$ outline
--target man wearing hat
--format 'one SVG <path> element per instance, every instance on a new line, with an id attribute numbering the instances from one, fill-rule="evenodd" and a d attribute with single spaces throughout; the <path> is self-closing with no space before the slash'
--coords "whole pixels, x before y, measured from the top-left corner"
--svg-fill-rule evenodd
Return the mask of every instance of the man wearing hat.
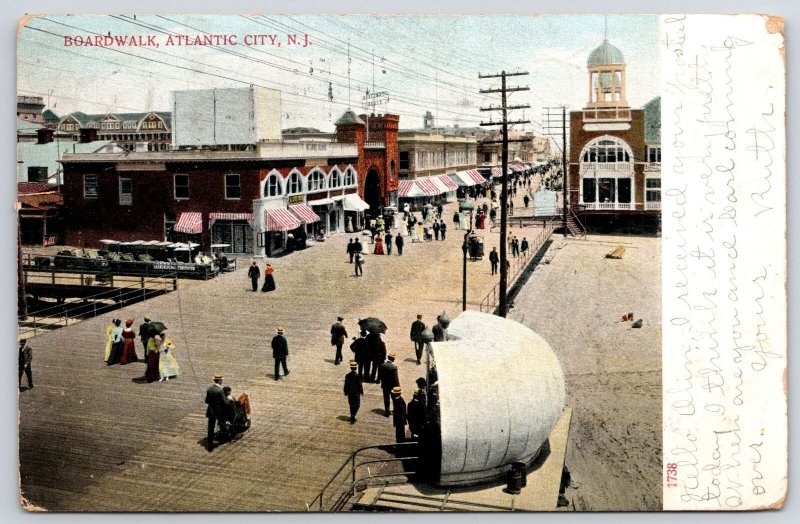
<path id="1" fill-rule="evenodd" d="M 286 361 L 288 354 L 288 342 L 284 335 L 284 330 L 281 326 L 277 328 L 277 333 L 273 338 L 271 344 L 273 355 L 275 362 L 275 371 L 274 376 L 275 380 L 279 380 L 279 367 L 283 366 L 284 376 L 289 374 Z"/>
<path id="2" fill-rule="evenodd" d="M 206 417 L 208 418 L 207 441 L 207 448 L 209 452 L 213 450 L 214 444 L 214 434 L 216 425 L 219 420 L 222 433 L 226 431 L 223 421 L 225 397 L 222 385 L 223 375 L 218 374 L 213 376 L 213 384 L 207 388 L 206 393 L 205 402 L 208 406 L 206 412 Z"/>
<path id="3" fill-rule="evenodd" d="M 140 325 L 139 332 L 139 336 L 142 343 L 145 356 L 147 352 L 148 342 L 150 338 L 149 333 L 149 323 L 151 322 L 151 318 L 145 315 L 144 322 Z"/>
<path id="4" fill-rule="evenodd" d="M 253 293 L 258 291 L 258 281 L 260 277 L 260 270 L 258 266 L 256 261 L 253 261 L 252 264 L 248 270 L 248 275 L 251 279 L 252 289 Z"/>
<path id="5" fill-rule="evenodd" d="M 387 348 L 379 333 L 374 333 L 370 332 L 366 337 L 366 343 L 369 357 L 372 363 L 369 375 L 369 382 L 378 382 L 378 368 L 386 361 L 387 353 Z"/>
<path id="6" fill-rule="evenodd" d="M 395 352 L 390 352 L 388 355 L 388 360 L 380 365 L 378 373 L 378 382 L 380 383 L 383 393 L 385 413 L 385 417 L 389 417 L 390 413 L 389 407 L 390 399 L 390 394 L 395 387 L 399 387 L 400 383 L 399 382 L 398 369 L 394 363 L 396 356 Z"/>
<path id="7" fill-rule="evenodd" d="M 31 364 L 32 360 L 32 349 L 25 338 L 19 340 L 18 362 L 19 382 L 19 386 L 21 386 L 21 380 L 24 373 L 26 375 L 28 383 L 28 389 L 33 389 Z"/>
<path id="8" fill-rule="evenodd" d="M 342 323 L 343 317 L 339 316 L 336 323 L 332 324 L 330 332 L 331 334 L 331 345 L 336 346 L 335 365 L 338 365 L 343 360 L 342 351 L 342 347 L 348 335 L 346 330 Z"/>
<path id="9" fill-rule="evenodd" d="M 354 354 L 354 359 L 357 363 L 358 367 L 358 375 L 361 380 L 369 380 L 370 368 L 370 359 L 367 346 L 366 338 L 366 331 L 362 330 L 361 329 L 359 338 L 354 337 L 350 347 Z"/>
<path id="10" fill-rule="evenodd" d="M 422 314 L 417 314 L 417 320 L 411 324 L 410 339 L 414 342 L 416 355 L 417 364 L 421 364 L 421 358 L 424 346 L 424 342 L 421 336 L 422 332 L 426 329 L 426 325 L 422 321 Z"/>
<path id="11" fill-rule="evenodd" d="M 405 442 L 406 438 L 405 432 L 406 418 L 406 403 L 401 394 L 402 391 L 400 386 L 392 388 L 393 408 L 393 424 L 395 428 L 396 436 L 396 442 L 399 443 Z"/>
<path id="12" fill-rule="evenodd" d="M 360 407 L 361 397 L 363 394 L 363 387 L 362 382 L 356 371 L 358 364 L 356 361 L 350 361 L 350 372 L 345 376 L 344 387 L 344 395 L 348 397 L 348 401 L 350 409 L 350 423 L 352 424 L 356 422 L 356 415 Z"/>
<path id="13" fill-rule="evenodd" d="M 407 414 L 408 424 L 412 439 L 418 440 L 423 431 L 425 420 L 425 404 L 424 395 L 421 389 L 415 388 L 413 397 L 407 406 Z"/>

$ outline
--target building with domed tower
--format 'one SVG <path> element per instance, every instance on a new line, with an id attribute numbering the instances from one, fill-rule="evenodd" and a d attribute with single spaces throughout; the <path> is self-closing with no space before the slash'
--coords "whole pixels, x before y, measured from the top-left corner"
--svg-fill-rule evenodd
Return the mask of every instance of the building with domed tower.
<path id="1" fill-rule="evenodd" d="M 660 221 L 661 186 L 660 153 L 660 97 L 654 98 L 641 109 L 632 109 L 627 100 L 626 64 L 622 51 L 605 39 L 590 53 L 587 63 L 587 104 L 582 110 L 570 112 L 569 181 L 569 204 L 571 211 L 585 225 L 591 229 L 658 229 Z"/>

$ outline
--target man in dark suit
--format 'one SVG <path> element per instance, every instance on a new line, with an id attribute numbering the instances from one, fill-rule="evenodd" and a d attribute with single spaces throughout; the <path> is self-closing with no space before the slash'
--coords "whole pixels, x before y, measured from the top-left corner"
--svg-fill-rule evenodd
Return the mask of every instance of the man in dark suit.
<path id="1" fill-rule="evenodd" d="M 414 392 L 413 399 L 407 404 L 407 417 L 409 429 L 413 440 L 419 440 L 424 428 L 425 420 L 425 399 L 421 389 L 417 388 Z"/>
<path id="2" fill-rule="evenodd" d="M 421 364 L 421 358 L 424 347 L 424 342 L 421 336 L 426 327 L 422 320 L 422 314 L 417 314 L 417 320 L 412 323 L 410 333 L 410 339 L 414 342 L 417 364 Z"/>
<path id="3" fill-rule="evenodd" d="M 446 240 L 446 236 L 447 226 L 445 222 L 440 220 L 440 231 L 441 239 L 442 241 Z"/>
<path id="4" fill-rule="evenodd" d="M 351 351 L 354 353 L 354 359 L 357 363 L 358 367 L 358 375 L 361 380 L 368 380 L 370 372 L 370 360 L 365 335 L 366 337 L 366 332 L 362 330 L 358 338 L 354 337 L 353 342 L 350 346 Z"/>
<path id="5" fill-rule="evenodd" d="M 274 376 L 275 380 L 279 380 L 279 369 L 281 365 L 283 367 L 284 375 L 289 375 L 286 361 L 288 354 L 288 342 L 284 335 L 284 330 L 281 326 L 277 328 L 277 333 L 273 338 L 271 344 L 273 355 L 275 361 Z"/>
<path id="6" fill-rule="evenodd" d="M 18 362 L 19 382 L 19 386 L 21 386 L 21 380 L 24 373 L 26 375 L 28 383 L 28 389 L 33 389 L 31 364 L 32 362 L 32 350 L 31 345 L 27 344 L 27 340 L 23 338 L 19 342 Z"/>
<path id="7" fill-rule="evenodd" d="M 494 275 L 497 273 L 498 267 L 499 257 L 495 247 L 494 246 L 489 254 L 489 259 L 491 266 L 491 274 Z"/>
<path id="8" fill-rule="evenodd" d="M 347 246 L 347 253 L 349 256 L 349 263 L 353 264 L 353 260 L 355 253 L 355 248 L 354 239 L 351 238 Z"/>
<path id="9" fill-rule="evenodd" d="M 390 404 L 390 394 L 393 389 L 400 386 L 399 380 L 398 369 L 394 363 L 396 356 L 395 352 L 390 352 L 388 355 L 388 360 L 380 365 L 378 373 L 378 382 L 380 383 L 383 393 L 385 416 L 389 418 L 390 412 L 389 406 Z"/>
<path id="10" fill-rule="evenodd" d="M 342 323 L 343 317 L 339 316 L 336 323 L 333 324 L 330 331 L 331 335 L 331 345 L 336 345 L 335 365 L 338 365 L 343 360 L 342 351 L 342 347 L 348 335 L 346 330 Z"/>
<path id="11" fill-rule="evenodd" d="M 393 236 L 390 231 L 387 231 L 384 238 L 384 244 L 386 248 L 386 253 L 389 257 L 392 253 L 392 250 L 393 246 L 392 242 L 393 240 Z"/>
<path id="12" fill-rule="evenodd" d="M 359 409 L 360 408 L 361 396 L 363 396 L 363 384 L 356 371 L 358 365 L 356 361 L 350 361 L 350 372 L 345 376 L 344 387 L 344 395 L 348 397 L 348 401 L 350 410 L 350 423 L 353 424 L 356 422 L 356 416 Z"/>
<path id="13" fill-rule="evenodd" d="M 213 450 L 214 444 L 214 438 L 215 426 L 219 420 L 221 432 L 225 433 L 225 426 L 223 422 L 223 418 L 225 399 L 222 383 L 224 375 L 218 374 L 213 376 L 213 384 L 206 389 L 205 403 L 208 405 L 206 412 L 206 417 L 208 418 L 207 441 L 207 448 L 209 452 Z"/>
<path id="14" fill-rule="evenodd" d="M 150 317 L 144 316 L 144 322 L 140 325 L 139 332 L 139 336 L 141 341 L 143 345 L 143 349 L 146 356 L 147 352 L 148 341 L 151 337 L 149 335 L 149 324 L 151 321 Z"/>
<path id="15" fill-rule="evenodd" d="M 393 424 L 395 428 L 396 436 L 396 441 L 398 444 L 406 441 L 405 426 L 407 421 L 406 408 L 406 403 L 401 394 L 402 391 L 400 385 L 392 389 L 393 407 Z"/>
<path id="16" fill-rule="evenodd" d="M 439 235 L 440 227 L 439 222 L 435 220 L 432 227 L 434 232 L 435 240 L 438 241 L 439 239 Z"/>
<path id="17" fill-rule="evenodd" d="M 366 342 L 372 366 L 370 371 L 369 378 L 369 382 L 377 382 L 378 376 L 378 367 L 385 362 L 387 355 L 387 351 L 386 346 L 379 333 L 369 333 L 366 338 Z"/>
<path id="18" fill-rule="evenodd" d="M 252 292 L 257 292 L 258 288 L 258 282 L 260 275 L 260 270 L 256 262 L 254 260 L 248 271 L 248 275 L 251 280 L 252 288 Z"/>
<path id="19" fill-rule="evenodd" d="M 404 244 L 404 240 L 401 233 L 398 230 L 398 234 L 395 238 L 395 244 L 397 248 L 398 254 L 398 256 L 402 256 L 403 248 Z"/>

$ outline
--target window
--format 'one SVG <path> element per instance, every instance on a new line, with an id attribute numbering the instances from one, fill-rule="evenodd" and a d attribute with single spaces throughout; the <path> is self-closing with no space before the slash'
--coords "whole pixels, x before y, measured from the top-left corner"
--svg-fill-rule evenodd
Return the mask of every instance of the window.
<path id="1" fill-rule="evenodd" d="M 331 171 L 330 178 L 330 186 L 331 188 L 335 188 L 339 187 L 341 182 L 340 179 L 340 175 L 339 170 L 335 169 Z"/>
<path id="2" fill-rule="evenodd" d="M 631 191 L 632 187 L 631 182 L 633 181 L 629 178 L 617 178 L 618 202 L 621 203 L 631 203 Z"/>
<path id="3" fill-rule="evenodd" d="M 616 138 L 603 138 L 592 141 L 583 151 L 582 162 L 612 163 L 619 162 L 631 162 L 631 156 L 627 144 Z"/>
<path id="4" fill-rule="evenodd" d="M 661 202 L 661 178 L 647 178 L 645 182 L 646 182 L 646 193 L 645 198 L 646 202 Z"/>
<path id="5" fill-rule="evenodd" d="M 648 162 L 653 163 L 661 163 L 661 147 L 656 147 L 648 146 L 647 151 L 648 149 Z"/>
<path id="6" fill-rule="evenodd" d="M 394 179 L 396 178 L 396 174 L 395 163 L 393 159 L 390 164 L 390 179 Z"/>
<path id="7" fill-rule="evenodd" d="M 588 203 L 596 201 L 596 179 L 592 178 L 583 178 L 583 202 Z"/>
<path id="8" fill-rule="evenodd" d="M 615 179 L 611 178 L 602 178 L 598 180 L 598 201 L 602 203 L 607 202 L 616 202 L 616 188 Z"/>
<path id="9" fill-rule="evenodd" d="M 308 178 L 308 191 L 313 191 L 320 190 L 325 188 L 324 179 L 324 174 L 319 171 L 312 171 Z"/>
<path id="10" fill-rule="evenodd" d="M 273 174 L 268 177 L 265 187 L 265 195 L 263 196 L 269 197 L 278 196 L 282 194 L 282 190 L 280 182 L 279 175 Z"/>
<path id="11" fill-rule="evenodd" d="M 241 192 L 240 175 L 236 174 L 226 174 L 225 177 L 225 199 L 241 199 Z"/>
<path id="12" fill-rule="evenodd" d="M 354 185 L 356 184 L 354 171 L 350 168 L 349 168 L 345 171 L 345 175 L 344 184 L 346 186 Z"/>
<path id="13" fill-rule="evenodd" d="M 406 170 L 410 169 L 410 163 L 409 152 L 407 151 L 400 151 L 399 154 L 400 169 L 402 170 Z"/>
<path id="14" fill-rule="evenodd" d="M 48 176 L 48 166 L 40 167 L 37 166 L 33 167 L 28 167 L 27 178 L 28 182 L 47 182 Z"/>
<path id="15" fill-rule="evenodd" d="M 484 153 L 483 158 L 484 156 L 483 163 L 491 163 L 491 153 Z"/>
<path id="16" fill-rule="evenodd" d="M 96 175 L 84 175 L 83 179 L 84 185 L 84 198 L 95 198 L 98 196 L 97 177 Z"/>
<path id="17" fill-rule="evenodd" d="M 302 186 L 300 175 L 297 173 L 292 173 L 289 179 L 287 191 L 287 194 L 295 194 L 301 192 Z"/>
<path id="18" fill-rule="evenodd" d="M 186 199 L 190 198 L 189 185 L 189 176 L 184 174 L 175 174 L 174 177 L 174 199 Z"/>
<path id="19" fill-rule="evenodd" d="M 132 184 L 130 178 L 119 178 L 119 205 L 132 205 Z"/>

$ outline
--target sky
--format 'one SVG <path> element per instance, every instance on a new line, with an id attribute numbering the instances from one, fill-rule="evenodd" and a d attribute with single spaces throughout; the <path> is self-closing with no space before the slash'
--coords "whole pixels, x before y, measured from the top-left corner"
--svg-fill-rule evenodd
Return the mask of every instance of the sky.
<path id="1" fill-rule="evenodd" d="M 512 15 L 433 15 L 429 16 L 351 15 L 115 15 L 43 16 L 30 19 L 18 32 L 18 95 L 40 96 L 60 116 L 77 110 L 85 113 L 167 111 L 171 108 L 171 91 L 254 85 L 281 90 L 283 128 L 301 126 L 333 131 L 333 124 L 347 108 L 363 113 L 366 92 L 389 94 L 373 111 L 400 114 L 400 128 L 421 128 L 425 111 L 433 112 L 438 126 L 472 127 L 500 115 L 496 112 L 479 112 L 480 107 L 500 105 L 500 95 L 478 93 L 481 89 L 499 88 L 499 79 L 478 79 L 479 75 L 522 71 L 530 74 L 508 78 L 508 86 L 528 86 L 530 90 L 510 94 L 508 104 L 532 106 L 512 113 L 512 119 L 531 120 L 531 124 L 517 125 L 512 129 L 543 132 L 543 107 L 562 105 L 574 110 L 586 106 L 588 94 L 587 57 L 602 41 L 607 30 L 608 40 L 622 51 L 626 61 L 628 102 L 637 108 L 659 94 L 658 17 L 642 15 Z M 77 45 L 82 40 L 111 35 L 101 41 L 116 42 L 109 47 Z M 184 45 L 208 34 L 218 35 L 215 46 Z M 138 37 L 149 46 L 117 45 L 116 37 Z M 297 35 L 298 45 L 290 45 L 289 35 Z M 311 45 L 303 46 L 306 34 Z"/>

